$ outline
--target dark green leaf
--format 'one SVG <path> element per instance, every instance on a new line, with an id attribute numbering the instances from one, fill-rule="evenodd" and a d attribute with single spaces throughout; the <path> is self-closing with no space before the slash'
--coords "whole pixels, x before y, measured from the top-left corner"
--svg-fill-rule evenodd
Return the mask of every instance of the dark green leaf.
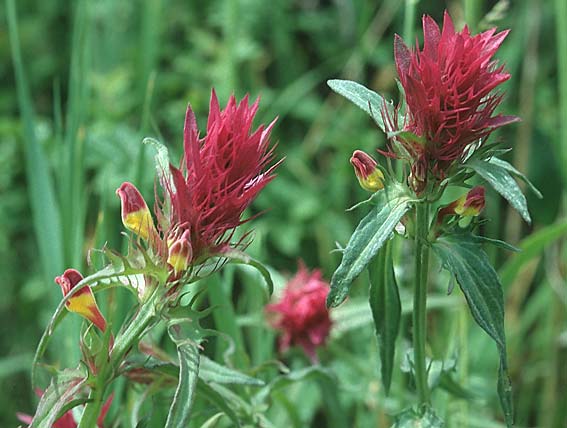
<path id="1" fill-rule="evenodd" d="M 230 406 L 231 400 L 223 397 L 222 393 L 222 389 L 219 391 L 214 389 L 205 382 L 201 380 L 198 383 L 197 388 L 199 395 L 206 399 L 214 405 L 220 410 L 227 416 L 231 419 L 235 426 L 240 427 L 240 421 L 234 409 Z"/>
<path id="2" fill-rule="evenodd" d="M 370 265 L 369 269 L 370 279 L 369 301 L 373 317 L 376 335 L 378 340 L 382 381 L 387 395 L 390 388 L 394 364 L 395 348 L 396 341 L 399 331 L 401 315 L 401 302 L 394 272 L 391 254 L 391 242 L 386 242 L 375 259 Z"/>
<path id="3" fill-rule="evenodd" d="M 500 360 L 498 380 L 498 392 L 508 427 L 512 425 L 513 411 L 511 397 L 511 387 L 507 372 L 507 362 L 504 323 L 504 306 L 502 289 L 499 279 L 486 254 L 482 249 L 478 238 L 471 235 L 462 233 L 444 236 L 438 239 L 433 245 L 433 249 L 441 261 L 444 267 L 454 275 L 466 299 L 473 317 L 477 323 L 496 343 L 500 356 Z"/>
<path id="4" fill-rule="evenodd" d="M 370 115 L 377 125 L 385 132 L 385 128 L 382 116 L 382 110 L 385 108 L 392 109 L 392 102 L 387 103 L 384 98 L 375 92 L 358 83 L 351 81 L 334 79 L 327 81 L 328 86 L 337 93 L 343 96 Z"/>
<path id="5" fill-rule="evenodd" d="M 193 340 L 189 338 L 182 338 L 177 332 L 176 325 L 169 327 L 168 331 L 172 340 L 176 343 L 180 367 L 178 383 L 172 403 L 170 407 L 165 427 L 168 428 L 175 428 L 188 426 L 198 378 L 200 356 L 197 343 Z"/>
<path id="6" fill-rule="evenodd" d="M 344 251 L 342 260 L 331 280 L 331 289 L 327 298 L 327 307 L 333 307 L 337 306 L 344 301 L 354 280 L 367 265 L 390 236 L 403 215 L 409 210 L 412 200 L 402 187 L 392 183 L 384 189 L 378 192 L 373 200 L 374 206 L 370 212 L 360 223 L 352 235 Z"/>
<path id="7" fill-rule="evenodd" d="M 530 189 L 540 200 L 544 197 L 541 193 L 525 175 L 519 171 L 509 163 L 496 157 L 491 157 L 489 162 L 505 169 L 510 173 L 525 182 Z"/>
<path id="8" fill-rule="evenodd" d="M 86 379 L 83 373 L 77 370 L 65 370 L 59 374 L 57 378 L 53 379 L 50 385 L 42 396 L 31 424 L 29 428 L 51 428 L 58 418 L 61 417 L 63 410 L 68 408 L 69 403 L 76 400 L 83 385 Z"/>
<path id="9" fill-rule="evenodd" d="M 254 378 L 245 374 L 225 366 L 221 365 L 210 359 L 202 355 L 199 376 L 200 378 L 207 382 L 213 382 L 221 384 L 236 384 L 241 385 L 262 386 L 266 383 L 260 379 Z"/>
<path id="10" fill-rule="evenodd" d="M 518 185 L 506 168 L 502 166 L 489 161 L 474 159 L 465 165 L 476 172 L 485 180 L 512 205 L 529 225 L 531 220 L 528 210 L 526 199 Z"/>

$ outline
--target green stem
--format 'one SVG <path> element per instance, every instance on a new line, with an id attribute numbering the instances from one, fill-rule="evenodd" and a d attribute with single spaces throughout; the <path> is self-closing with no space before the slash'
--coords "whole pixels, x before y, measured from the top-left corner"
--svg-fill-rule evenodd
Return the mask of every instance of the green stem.
<path id="1" fill-rule="evenodd" d="M 86 405 L 78 428 L 95 428 L 104 400 L 106 388 L 110 383 L 115 373 L 117 373 L 124 356 L 137 340 L 138 341 L 146 329 L 156 317 L 156 304 L 161 296 L 157 290 L 141 307 L 139 312 L 130 322 L 128 326 L 116 339 L 110 353 L 110 358 L 100 367 L 98 372 L 95 377 L 89 396 L 89 401 Z"/>
<path id="2" fill-rule="evenodd" d="M 405 3 L 404 17 L 403 26 L 403 38 L 406 44 L 411 45 L 414 43 L 414 28 L 416 17 L 416 11 L 418 0 L 406 0 Z"/>
<path id="3" fill-rule="evenodd" d="M 426 356 L 425 348 L 426 340 L 426 310 L 427 284 L 429 261 L 429 247 L 427 242 L 429 231 L 429 207 L 426 201 L 416 205 L 416 225 L 415 246 L 416 250 L 415 281 L 413 314 L 413 339 L 415 380 L 420 404 L 424 404 L 429 403 L 429 393 L 427 381 Z"/>

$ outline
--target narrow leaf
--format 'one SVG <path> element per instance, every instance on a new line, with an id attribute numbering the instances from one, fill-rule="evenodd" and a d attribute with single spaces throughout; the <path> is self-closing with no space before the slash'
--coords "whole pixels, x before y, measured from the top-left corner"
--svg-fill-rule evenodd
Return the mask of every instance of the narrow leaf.
<path id="1" fill-rule="evenodd" d="M 166 423 L 165 428 L 175 428 L 189 426 L 189 422 L 198 379 L 199 365 L 200 357 L 197 343 L 190 339 L 186 339 L 180 338 L 176 332 L 176 326 L 172 326 L 168 330 L 170 337 L 176 344 L 180 367 L 178 383 L 172 403 L 170 407 Z"/>
<path id="2" fill-rule="evenodd" d="M 274 285 L 269 271 L 262 263 L 245 253 L 241 251 L 235 250 L 230 250 L 219 255 L 220 256 L 229 259 L 229 262 L 235 264 L 242 264 L 250 266 L 254 268 L 261 274 L 265 281 L 267 288 L 266 292 L 268 299 L 272 294 L 274 289 Z"/>
<path id="3" fill-rule="evenodd" d="M 519 171 L 509 163 L 496 157 L 493 157 L 488 161 L 492 164 L 496 165 L 505 169 L 511 174 L 517 177 L 522 180 L 539 199 L 543 199 L 543 195 L 541 193 L 533 184 L 527 177 L 527 176 Z"/>
<path id="4" fill-rule="evenodd" d="M 354 280 L 367 265 L 390 236 L 403 215 L 409 210 L 412 200 L 401 186 L 392 183 L 383 190 L 378 192 L 374 200 L 375 207 L 369 213 L 360 223 L 352 235 L 344 251 L 342 260 L 331 280 L 331 289 L 327 298 L 327 307 L 333 307 L 337 306 L 344 301 Z"/>
<path id="5" fill-rule="evenodd" d="M 199 377 L 206 382 L 213 382 L 221 384 L 236 384 L 241 385 L 262 386 L 266 383 L 260 379 L 255 378 L 230 368 L 217 363 L 203 355 L 202 355 L 199 373 Z"/>
<path id="6" fill-rule="evenodd" d="M 418 410 L 413 408 L 408 409 L 404 411 L 396 417 L 396 421 L 392 427 L 393 428 L 443 428 L 445 425 L 443 421 L 437 416 L 432 408 L 428 405 Z"/>
<path id="7" fill-rule="evenodd" d="M 227 416 L 229 417 L 236 427 L 240 427 L 241 425 L 238 417 L 235 411 L 231 406 L 231 400 L 223 396 L 222 393 L 214 389 L 205 382 L 201 380 L 197 383 L 197 388 L 199 395 L 206 399 L 214 405 L 220 410 Z"/>
<path id="8" fill-rule="evenodd" d="M 77 398 L 81 389 L 86 379 L 83 374 L 76 370 L 65 370 L 58 375 L 43 394 L 31 424 L 29 428 L 51 428 L 56 421 L 61 415 L 62 411 L 66 408 L 67 404 Z"/>
<path id="9" fill-rule="evenodd" d="M 377 125 L 385 132 L 385 127 L 382 115 L 382 111 L 384 108 L 393 109 L 391 102 L 387 103 L 384 98 L 375 92 L 358 83 L 351 81 L 334 79 L 326 81 L 329 87 L 338 94 L 343 96 L 370 115 Z"/>
<path id="10" fill-rule="evenodd" d="M 381 364 L 381 378 L 387 395 L 390 389 L 394 364 L 395 346 L 400 326 L 401 314 L 401 304 L 398 287 L 396 282 L 391 254 L 391 242 L 386 242 L 369 268 L 370 280 L 369 301 L 372 313 L 379 349 Z"/>
<path id="11" fill-rule="evenodd" d="M 496 343 L 500 356 L 500 362 L 498 374 L 498 392 L 507 425 L 512 427 L 513 419 L 513 412 L 510 381 L 507 372 L 507 362 L 504 323 L 504 305 L 502 289 L 497 273 L 490 264 L 486 253 L 482 250 L 479 239 L 469 234 L 462 233 L 445 236 L 438 239 L 433 245 L 433 250 L 440 259 L 444 267 L 455 276 L 458 283 L 465 296 L 472 315 L 477 323 Z"/>
<path id="12" fill-rule="evenodd" d="M 475 159 L 465 165 L 476 172 L 485 180 L 513 206 L 527 223 L 531 225 L 531 219 L 528 211 L 526 199 L 518 185 L 505 167 L 492 162 Z"/>

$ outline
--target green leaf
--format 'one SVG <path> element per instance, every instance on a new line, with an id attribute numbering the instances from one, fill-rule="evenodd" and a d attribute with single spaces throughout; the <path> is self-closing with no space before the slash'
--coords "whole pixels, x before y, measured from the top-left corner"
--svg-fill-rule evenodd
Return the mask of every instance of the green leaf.
<path id="1" fill-rule="evenodd" d="M 507 371 L 507 362 L 504 323 L 504 305 L 502 289 L 497 273 L 490 264 L 487 256 L 480 246 L 481 240 L 469 234 L 462 233 L 444 236 L 438 239 L 432 246 L 434 251 L 441 261 L 444 268 L 453 274 L 465 296 L 472 315 L 477 323 L 496 343 L 500 356 L 500 361 L 498 375 L 498 392 L 507 425 L 512 427 L 513 419 L 513 413 L 511 387 Z"/>
<path id="2" fill-rule="evenodd" d="M 385 132 L 385 127 L 382 115 L 382 111 L 385 107 L 389 110 L 393 109 L 392 102 L 386 102 L 384 98 L 375 92 L 356 82 L 345 80 L 332 79 L 327 81 L 328 86 L 337 93 L 343 96 L 370 115 L 377 125 Z"/>
<path id="3" fill-rule="evenodd" d="M 78 403 L 77 399 L 86 379 L 83 373 L 77 370 L 68 369 L 58 374 L 57 378 L 53 379 L 49 387 L 44 391 L 31 424 L 29 428 L 51 428 L 58 418 L 62 416 L 63 410 L 68 409 L 68 403 L 74 401 Z"/>
<path id="4" fill-rule="evenodd" d="M 386 188 L 378 192 L 373 200 L 374 206 L 370 212 L 360 223 L 352 235 L 344 251 L 342 260 L 331 280 L 331 289 L 327 298 L 327 307 L 335 307 L 344 301 L 354 280 L 367 265 L 386 241 L 391 235 L 395 227 L 403 216 L 410 208 L 412 200 L 401 185 L 390 183 Z"/>
<path id="5" fill-rule="evenodd" d="M 332 382 L 336 382 L 336 379 L 333 373 L 329 370 L 320 366 L 311 366 L 301 369 L 292 371 L 283 375 L 279 376 L 263 388 L 255 395 L 254 400 L 256 404 L 264 403 L 265 401 L 273 392 L 285 387 L 296 382 L 301 382 L 313 378 L 323 378 L 331 380 Z"/>
<path id="6" fill-rule="evenodd" d="M 261 386 L 265 385 L 265 381 L 250 376 L 225 366 L 219 364 L 205 356 L 202 356 L 200 366 L 199 377 L 206 382 L 213 382 L 221 384 L 235 384 L 240 385 Z"/>
<path id="7" fill-rule="evenodd" d="M 500 274 L 503 286 L 507 287 L 513 282 L 522 268 L 533 259 L 542 253 L 545 248 L 553 242 L 564 237 L 567 233 L 567 221 L 563 221 L 545 227 L 532 234 L 521 242 L 519 245 L 521 252 L 510 257 L 500 270 Z"/>
<path id="8" fill-rule="evenodd" d="M 168 328 L 168 332 L 172 340 L 177 346 L 180 367 L 178 383 L 173 400 L 170 407 L 165 427 L 170 428 L 184 427 L 189 425 L 191 411 L 197 385 L 200 357 L 197 342 L 189 338 L 181 338 L 177 330 L 177 326 L 173 325 Z"/>
<path id="9" fill-rule="evenodd" d="M 397 415 L 396 420 L 392 428 L 443 428 L 445 424 L 435 413 L 431 407 L 427 405 L 420 409 L 410 408 Z"/>
<path id="10" fill-rule="evenodd" d="M 386 242 L 369 268 L 370 280 L 369 301 L 372 313 L 379 349 L 381 364 L 381 375 L 386 394 L 388 394 L 391 384 L 394 361 L 396 340 L 399 332 L 401 316 L 401 302 L 394 272 L 391 251 L 391 242 Z"/>
<path id="11" fill-rule="evenodd" d="M 154 161 L 157 175 L 163 188 L 166 189 L 168 188 L 173 189 L 173 181 L 171 176 L 169 155 L 167 147 L 158 141 L 152 138 L 147 137 L 143 139 L 143 144 L 151 145 L 156 151 L 156 153 L 154 157 Z"/>
<path id="12" fill-rule="evenodd" d="M 509 163 L 496 157 L 491 157 L 489 162 L 505 169 L 511 174 L 522 180 L 539 199 L 543 199 L 543 195 L 541 193 L 525 175 L 519 171 Z"/>
<path id="13" fill-rule="evenodd" d="M 237 264 L 241 264 L 250 266 L 254 268 L 261 274 L 265 281 L 267 288 L 267 299 L 272 295 L 274 289 L 274 285 L 269 271 L 262 263 L 255 259 L 250 256 L 244 252 L 236 250 L 229 250 L 219 255 L 220 257 L 224 257 L 228 259 L 230 263 Z"/>
<path id="14" fill-rule="evenodd" d="M 200 380 L 198 383 L 197 388 L 199 395 L 206 399 L 218 408 L 227 416 L 231 419 L 234 424 L 234 426 L 239 427 L 241 426 L 239 419 L 235 411 L 231 406 L 231 400 L 222 395 L 223 389 L 217 390 L 208 385 L 205 381 Z"/>
<path id="15" fill-rule="evenodd" d="M 528 210 L 526 199 L 518 185 L 509 173 L 507 168 L 489 161 L 474 159 L 467 163 L 466 166 L 476 172 L 485 180 L 513 206 L 527 223 L 531 225 L 531 219 Z"/>

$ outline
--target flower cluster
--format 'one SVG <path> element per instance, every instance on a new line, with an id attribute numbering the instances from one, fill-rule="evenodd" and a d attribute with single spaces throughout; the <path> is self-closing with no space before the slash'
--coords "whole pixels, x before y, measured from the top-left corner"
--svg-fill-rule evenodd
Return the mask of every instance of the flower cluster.
<path id="1" fill-rule="evenodd" d="M 331 328 L 332 323 L 325 302 L 329 289 L 329 284 L 323 280 L 320 270 L 309 271 L 301 261 L 297 274 L 289 281 L 279 302 L 267 306 L 266 310 L 271 320 L 272 326 L 282 332 L 279 342 L 280 351 L 285 351 L 292 345 L 300 345 L 313 362 L 316 360 L 316 348 L 325 344 Z"/>
<path id="2" fill-rule="evenodd" d="M 239 104 L 232 95 L 225 109 L 221 110 L 214 90 L 211 97 L 206 136 L 200 138 L 194 113 L 189 105 L 186 112 L 184 131 L 184 155 L 178 168 L 170 164 L 171 181 L 164 183 L 166 201 L 161 205 L 171 207 L 167 210 L 157 207 L 158 228 L 156 227 L 144 198 L 132 183 L 124 182 L 117 191 L 122 203 L 122 218 L 124 226 L 147 242 L 150 248 L 170 266 L 173 279 L 177 279 L 193 264 L 200 263 L 208 257 L 220 254 L 236 245 L 231 241 L 235 228 L 243 223 L 242 214 L 258 194 L 274 177 L 273 173 L 278 164 L 268 167 L 273 159 L 273 148 L 268 147 L 270 134 L 275 121 L 252 132 L 252 123 L 258 108 L 258 101 L 250 105 L 246 96 Z"/>
<path id="3" fill-rule="evenodd" d="M 412 174 L 410 182 L 418 194 L 424 189 L 429 174 L 441 180 L 453 164 L 466 158 L 470 146 L 485 138 L 495 129 L 518 120 L 515 116 L 493 115 L 502 98 L 502 94 L 493 90 L 511 77 L 493 57 L 509 31 L 496 33 L 494 29 L 472 36 L 466 26 L 461 32 L 456 32 L 449 14 L 445 12 L 442 31 L 430 16 L 423 16 L 424 45 L 421 51 L 418 45 L 415 50 L 408 48 L 400 37 L 396 36 L 394 48 L 396 68 L 406 96 L 407 112 L 404 124 L 398 124 L 397 115 L 385 115 L 385 122 L 393 138 L 403 146 L 412 163 Z M 400 128 L 413 134 L 418 138 L 405 138 L 398 133 Z"/>

